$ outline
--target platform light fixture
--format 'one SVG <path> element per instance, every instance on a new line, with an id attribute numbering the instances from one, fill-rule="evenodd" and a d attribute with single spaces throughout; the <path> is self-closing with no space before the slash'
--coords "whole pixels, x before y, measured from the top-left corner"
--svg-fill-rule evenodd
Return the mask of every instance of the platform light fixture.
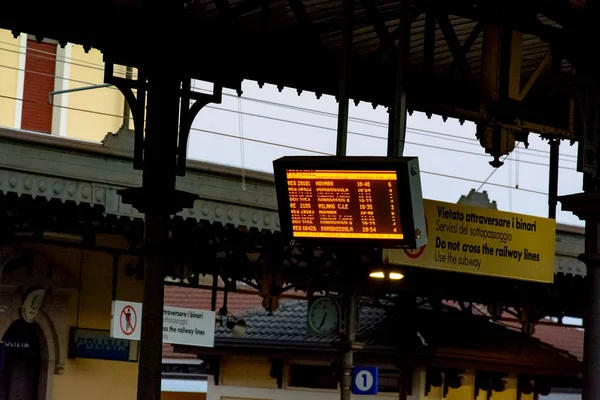
<path id="1" fill-rule="evenodd" d="M 404 278 L 404 274 L 403 274 L 399 272 L 390 272 L 388 276 L 390 280 L 400 280 Z"/>
<path id="2" fill-rule="evenodd" d="M 392 270 L 374 269 L 369 273 L 369 277 L 375 279 L 381 280 L 382 279 L 387 279 L 395 281 L 401 280 L 404 278 L 404 274 L 397 270 Z"/>

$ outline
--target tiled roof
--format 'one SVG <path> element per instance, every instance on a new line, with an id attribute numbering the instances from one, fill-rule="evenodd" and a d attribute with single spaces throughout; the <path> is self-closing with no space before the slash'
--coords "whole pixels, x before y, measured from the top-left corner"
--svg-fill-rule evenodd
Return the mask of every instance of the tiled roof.
<path id="1" fill-rule="evenodd" d="M 339 336 L 327 336 L 317 337 L 308 335 L 306 323 L 307 307 L 308 302 L 304 300 L 281 300 L 280 308 L 271 315 L 264 309 L 256 309 L 239 315 L 247 323 L 247 331 L 245 339 L 302 342 L 333 342 L 339 340 Z M 359 324 L 357 331 L 357 336 L 364 339 L 379 330 L 385 324 L 385 311 L 381 309 L 372 307 L 362 307 L 360 311 Z M 231 337 L 231 331 L 224 327 L 219 327 L 216 332 L 216 337 Z"/>
<path id="2" fill-rule="evenodd" d="M 564 350 L 577 357 L 581 362 L 583 359 L 583 351 L 584 333 L 583 329 L 569 327 L 553 326 L 537 324 L 534 337 L 557 348 Z"/>
<path id="3" fill-rule="evenodd" d="M 560 373 L 579 373 L 580 365 L 574 355 L 517 331 L 492 322 L 486 317 L 461 312 L 456 308 L 446 305 L 445 312 L 436 313 L 432 310 L 422 309 L 415 314 L 416 328 L 420 336 L 414 336 L 410 348 L 427 359 L 432 356 L 459 365 L 469 364 L 480 359 L 486 365 L 493 361 L 500 370 L 508 368 L 523 371 L 529 371 L 531 367 L 549 374 Z M 306 322 L 307 300 L 282 300 L 280 308 L 270 315 L 263 309 L 249 311 L 240 315 L 247 324 L 247 332 L 244 338 L 232 339 L 232 331 L 220 326 L 216 333 L 217 347 L 243 346 L 290 346 L 290 350 L 294 347 L 304 344 L 329 344 L 339 341 L 339 336 L 315 337 L 307 335 Z M 361 307 L 356 339 L 371 347 L 369 352 L 376 352 L 395 347 L 407 337 L 401 338 L 403 320 L 389 314 L 383 309 L 370 306 Z"/>
<path id="4" fill-rule="evenodd" d="M 228 311 L 237 317 L 243 318 L 247 325 L 246 340 L 262 340 L 284 342 L 329 343 L 339 340 L 339 336 L 321 337 L 308 336 L 306 327 L 307 301 L 282 299 L 280 308 L 271 315 L 262 307 L 262 298 L 254 294 L 230 292 L 228 296 Z M 513 328 L 513 332 L 500 325 L 490 323 L 484 318 L 467 318 L 461 313 L 443 313 L 446 317 L 433 324 L 427 316 L 419 319 L 419 330 L 428 342 L 438 345 L 458 345 L 462 342 L 475 340 L 498 345 L 505 339 L 509 341 L 517 336 L 522 336 L 515 327 L 507 326 Z M 581 360 L 583 351 L 583 331 L 573 328 L 543 325 L 537 325 L 532 345 L 538 340 L 556 349 L 565 351 Z M 357 335 L 359 339 L 367 343 L 379 342 L 385 338 L 389 321 L 383 309 L 365 306 L 361 307 Z M 211 290 L 166 286 L 165 291 L 165 305 L 205 309 L 210 309 L 211 301 Z M 194 358 L 193 354 L 175 354 L 171 345 L 163 345 L 163 356 L 167 358 Z M 231 331 L 224 327 L 218 327 L 215 333 L 216 338 L 231 338 Z M 217 310 L 222 306 L 223 293 L 219 291 L 217 299 Z M 474 333 L 465 338 L 465 331 Z M 486 335 L 478 334 L 485 328 Z M 446 304 L 446 308 L 453 308 L 451 304 Z"/>
<path id="5" fill-rule="evenodd" d="M 575 356 L 579 361 L 583 361 L 584 330 L 580 328 L 556 325 L 540 324 L 536 324 L 533 337 L 558 349 L 563 350 Z M 520 323 L 515 321 L 506 321 L 502 324 L 513 330 L 520 331 L 521 327 Z M 504 313 L 502 317 L 507 319 L 514 318 L 512 314 Z M 486 315 L 484 309 L 479 309 L 479 311 Z"/>
<path id="6" fill-rule="evenodd" d="M 175 307 L 202 309 L 210 310 L 211 306 L 211 290 L 174 286 L 165 286 L 165 305 Z M 258 294 L 254 295 L 246 293 L 229 292 L 227 298 L 227 308 L 229 313 L 236 314 L 247 311 L 251 309 L 262 307 L 262 299 Z M 223 292 L 219 291 L 217 295 L 216 310 L 219 311 L 223 304 Z"/>
<path id="7" fill-rule="evenodd" d="M 533 337 L 555 348 L 565 351 L 574 356 L 580 361 L 583 361 L 584 329 L 557 325 L 536 324 Z M 508 321 L 503 324 L 509 328 L 516 331 L 520 331 L 520 325 L 518 322 Z"/>

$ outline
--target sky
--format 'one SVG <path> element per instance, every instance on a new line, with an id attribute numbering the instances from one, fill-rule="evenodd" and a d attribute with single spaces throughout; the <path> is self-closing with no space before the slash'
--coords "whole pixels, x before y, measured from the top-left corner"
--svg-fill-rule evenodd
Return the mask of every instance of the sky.
<path id="1" fill-rule="evenodd" d="M 336 145 L 337 103 L 332 96 L 323 96 L 318 100 L 312 92 L 303 92 L 300 96 L 295 89 L 285 88 L 281 92 L 273 85 L 264 85 L 262 89 L 255 82 L 245 81 L 242 87 L 243 93 L 240 99 L 233 90 L 224 90 L 223 103 L 203 108 L 194 121 L 188 147 L 188 158 L 272 173 L 272 161 L 282 156 L 303 155 L 334 154 Z M 481 191 L 487 191 L 491 200 L 496 200 L 499 210 L 544 217 L 548 215 L 548 184 L 549 144 L 536 135 L 530 134 L 528 149 L 521 142 L 498 170 L 490 166 L 491 159 L 475 138 L 475 125 L 466 121 L 463 126 L 456 120 L 449 118 L 445 123 L 439 115 L 428 119 L 426 115 L 414 112 L 409 118 L 404 156 L 419 156 L 423 194 L 425 198 L 453 203 L 472 189 L 477 189 L 487 180 Z M 386 156 L 387 113 L 384 107 L 373 108 L 370 103 L 360 103 L 357 107 L 351 101 L 347 155 Z M 583 175 L 576 171 L 577 146 L 564 141 L 560 145 L 559 195 L 581 192 Z M 561 211 L 559 202 L 557 223 L 583 226 L 582 221 L 570 213 Z M 198 91 L 211 91 L 212 85 L 198 81 L 193 84 Z M 240 190 L 244 190 L 244 183 L 240 179 Z"/>

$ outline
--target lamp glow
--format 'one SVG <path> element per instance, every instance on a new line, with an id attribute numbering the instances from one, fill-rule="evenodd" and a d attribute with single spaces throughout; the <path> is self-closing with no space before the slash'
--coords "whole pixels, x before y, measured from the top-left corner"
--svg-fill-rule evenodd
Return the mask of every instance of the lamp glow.
<path id="1" fill-rule="evenodd" d="M 394 280 L 400 280 L 404 278 L 404 275 L 398 272 L 390 272 L 389 275 L 389 279 Z"/>
<path id="2" fill-rule="evenodd" d="M 384 272 L 380 271 L 375 271 L 377 272 L 372 272 L 368 275 L 372 278 L 382 279 L 386 277 L 385 276 Z"/>

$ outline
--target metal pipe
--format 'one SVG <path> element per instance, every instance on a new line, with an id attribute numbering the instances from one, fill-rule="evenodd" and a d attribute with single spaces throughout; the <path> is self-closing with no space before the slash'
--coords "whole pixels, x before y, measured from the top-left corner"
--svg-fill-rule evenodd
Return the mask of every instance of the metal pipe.
<path id="1" fill-rule="evenodd" d="M 145 215 L 144 236 L 145 269 L 144 276 L 144 291 L 138 371 L 137 400 L 161 400 L 162 339 L 164 296 L 164 280 L 169 263 L 167 259 L 170 225 L 170 219 L 177 194 L 175 190 L 176 176 L 176 164 L 175 159 L 179 118 L 180 94 L 180 81 L 164 64 L 154 68 L 148 82 L 147 120 L 144 144 L 144 168 L 142 178 L 142 194 L 136 200 L 138 210 L 142 206 Z"/>
<path id="2" fill-rule="evenodd" d="M 211 311 L 216 311 L 217 294 L 218 286 L 218 280 L 219 276 L 216 270 L 213 274 L 212 279 L 213 279 L 212 283 L 211 292 Z"/>
<path id="3" fill-rule="evenodd" d="M 559 164 L 559 149 L 560 141 L 557 139 L 551 139 L 549 144 L 550 144 L 549 186 L 548 194 L 548 217 L 552 219 L 556 219 L 556 213 L 558 201 L 558 186 Z"/>
<path id="4" fill-rule="evenodd" d="M 343 0 L 343 12 L 344 20 L 342 58 L 340 66 L 339 101 L 337 133 L 336 156 L 346 156 L 347 148 L 349 105 L 349 97 L 347 87 L 349 82 L 348 75 L 348 71 L 350 63 L 353 41 L 354 19 L 354 0 Z M 343 359 L 340 396 L 341 400 L 351 400 L 353 357 L 353 344 L 355 340 L 356 328 L 355 324 L 356 320 L 356 296 L 351 289 L 347 294 L 344 304 L 342 304 L 342 311 L 347 316 L 346 327 L 346 333 L 347 347 L 343 353 Z"/>
<path id="5" fill-rule="evenodd" d="M 123 122 L 122 127 L 128 129 L 130 125 L 130 119 L 131 111 L 130 106 L 126 98 L 124 98 L 123 117 Z M 133 77 L 133 72 L 132 67 L 127 66 L 129 67 L 126 67 L 126 79 L 132 79 Z"/>
<path id="6" fill-rule="evenodd" d="M 593 219 L 586 219 L 585 242 L 585 262 L 587 269 L 587 274 L 586 279 L 588 283 L 588 296 L 586 317 L 584 321 L 584 378 L 582 396 L 583 400 L 596 400 L 600 399 L 600 287 L 600 263 L 597 257 L 600 251 L 599 245 L 600 233 L 600 221 L 597 217 Z"/>
<path id="7" fill-rule="evenodd" d="M 345 307 L 347 311 L 346 328 L 346 333 L 347 345 L 348 347 L 344 353 L 343 364 L 343 370 L 341 390 L 341 400 L 351 400 L 352 382 L 353 356 L 354 354 L 353 346 L 356 339 L 357 306 L 356 301 L 356 296 L 354 292 L 350 292 L 346 297 L 346 302 Z"/>
<path id="8" fill-rule="evenodd" d="M 112 300 L 115 301 L 117 300 L 117 288 L 118 284 L 119 262 L 119 256 L 117 255 L 113 255 L 113 262 L 112 283 Z"/>
<path id="9" fill-rule="evenodd" d="M 336 155 L 345 157 L 347 148 L 348 127 L 349 105 L 348 85 L 349 81 L 348 76 L 353 42 L 354 20 L 354 0 L 344 0 L 344 6 L 343 11 L 344 19 L 343 40 L 342 57 L 340 65 L 340 75 L 338 99 L 339 100 L 337 128 L 337 132 Z"/>
<path id="10" fill-rule="evenodd" d="M 53 97 L 56 95 L 75 92 L 90 90 L 100 88 L 104 88 L 114 86 L 111 84 L 97 84 L 99 85 L 94 85 L 76 88 L 60 90 L 49 92 L 49 96 L 48 101 L 49 104 L 53 104 Z"/>
<path id="11" fill-rule="evenodd" d="M 394 104 L 389 110 L 387 152 L 387 156 L 403 156 L 406 132 L 407 113 L 406 104 L 405 75 L 406 61 L 409 49 L 410 28 L 410 24 L 407 24 L 400 36 L 398 43 L 396 54 L 396 61 L 395 94 Z M 400 23 L 405 24 L 402 20 Z"/>

